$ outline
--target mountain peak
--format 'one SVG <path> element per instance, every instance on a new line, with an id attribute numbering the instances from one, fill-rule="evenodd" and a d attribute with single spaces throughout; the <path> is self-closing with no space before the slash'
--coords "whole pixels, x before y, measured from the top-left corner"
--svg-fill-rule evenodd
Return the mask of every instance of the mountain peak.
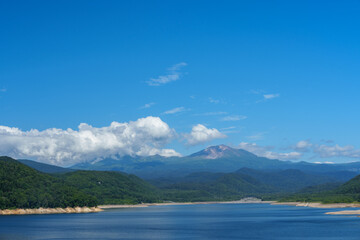
<path id="1" fill-rule="evenodd" d="M 243 156 L 245 152 L 246 153 L 249 153 L 245 151 L 244 150 L 232 148 L 226 145 L 225 145 L 221 144 L 223 145 L 211 146 L 203 150 L 198 152 L 191 155 L 189 156 L 192 157 L 200 157 L 208 159 L 215 159 L 227 157 Z"/>

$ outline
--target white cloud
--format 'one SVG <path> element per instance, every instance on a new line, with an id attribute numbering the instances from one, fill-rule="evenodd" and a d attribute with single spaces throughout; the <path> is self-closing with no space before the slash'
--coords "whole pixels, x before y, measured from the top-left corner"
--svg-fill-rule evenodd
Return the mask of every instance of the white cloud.
<path id="1" fill-rule="evenodd" d="M 281 96 L 279 95 L 281 94 L 264 94 L 263 96 L 265 100 L 268 100 L 273 99 Z"/>
<path id="2" fill-rule="evenodd" d="M 340 157 L 347 158 L 360 158 L 360 149 L 355 149 L 355 147 L 351 145 L 341 146 L 337 144 L 333 145 L 331 140 L 328 144 L 314 144 L 307 140 L 301 140 L 303 141 L 299 141 L 296 145 L 291 147 L 292 148 L 297 151 L 304 152 L 313 152 L 311 153 L 315 156 L 314 157 L 326 158 L 337 157 L 342 158 Z M 330 144 L 332 145 L 327 145 Z"/>
<path id="3" fill-rule="evenodd" d="M 6 92 L 8 90 L 5 88 L 0 88 L 0 92 Z"/>
<path id="4" fill-rule="evenodd" d="M 296 160 L 300 159 L 303 155 L 302 153 L 296 152 L 280 153 L 268 151 L 267 153 L 263 156 L 271 159 L 288 160 Z"/>
<path id="5" fill-rule="evenodd" d="M 94 127 L 85 123 L 80 124 L 78 130 L 66 129 L 67 130 L 52 128 L 41 131 L 34 129 L 27 131 L 23 131 L 17 128 L 13 128 L 5 126 L 0 126 L 0 155 L 7 155 L 16 158 L 27 158 L 36 159 L 40 161 L 58 165 L 67 166 L 80 162 L 117 155 L 136 155 L 145 156 L 157 154 L 165 156 L 179 156 L 180 154 L 171 149 L 161 149 L 165 144 L 172 140 L 176 132 L 158 117 L 147 117 L 133 121 L 122 123 L 116 122 L 112 122 L 110 126 L 98 128 Z"/>
<path id="6" fill-rule="evenodd" d="M 151 78 L 148 82 L 147 80 L 148 85 L 153 86 L 158 86 L 166 84 L 173 81 L 180 79 L 181 73 L 179 72 L 181 68 L 187 65 L 187 63 L 183 62 L 176 64 L 169 68 L 168 67 L 169 74 L 165 75 L 158 76 L 157 78 Z"/>
<path id="7" fill-rule="evenodd" d="M 187 140 L 187 144 L 191 145 L 195 145 L 200 144 L 211 141 L 215 139 L 223 138 L 227 137 L 226 135 L 220 132 L 215 128 L 210 129 L 201 124 L 196 124 L 192 129 L 192 131 L 188 134 L 184 134 L 185 139 Z"/>
<path id="8" fill-rule="evenodd" d="M 227 116 L 222 118 L 221 120 L 224 121 L 237 121 L 247 119 L 247 116 L 239 115 L 234 115 L 232 116 Z"/>
<path id="9" fill-rule="evenodd" d="M 294 149 L 297 151 L 305 152 L 309 151 L 309 149 L 314 145 L 311 143 L 309 142 L 311 141 L 303 140 L 301 141 L 300 141 L 296 144 Z"/>
<path id="10" fill-rule="evenodd" d="M 326 145 L 322 144 L 324 145 L 316 145 L 313 149 L 314 153 L 318 155 L 319 157 L 324 158 L 337 157 L 356 158 L 360 158 L 360 150 L 351 145 L 347 145 L 342 147 L 337 144 L 332 146 Z"/>
<path id="11" fill-rule="evenodd" d="M 154 105 L 156 104 L 153 102 L 149 103 L 148 103 L 144 105 L 141 107 L 139 108 L 144 109 L 149 108 L 153 106 Z"/>
<path id="12" fill-rule="evenodd" d="M 250 152 L 262 157 L 266 157 L 271 159 L 288 160 L 297 160 L 301 158 L 303 154 L 299 152 L 284 152 L 286 153 L 280 152 L 278 152 L 270 151 L 274 148 L 271 146 L 260 146 L 255 143 L 240 142 L 239 147 L 240 148 Z"/>
<path id="13" fill-rule="evenodd" d="M 174 114 L 179 113 L 187 110 L 183 107 L 176 107 L 178 108 L 174 108 L 166 111 L 162 114 L 168 114 L 166 115 L 170 114 Z"/>

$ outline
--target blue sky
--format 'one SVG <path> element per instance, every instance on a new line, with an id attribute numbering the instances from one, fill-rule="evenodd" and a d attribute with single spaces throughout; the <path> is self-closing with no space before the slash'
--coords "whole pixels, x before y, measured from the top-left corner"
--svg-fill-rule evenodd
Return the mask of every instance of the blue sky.
<path id="1" fill-rule="evenodd" d="M 158 149 L 167 148 L 186 155 L 208 146 L 222 143 L 237 147 L 242 147 L 261 155 L 292 160 L 343 162 L 356 161 L 360 158 L 359 130 L 360 76 L 360 5 L 358 1 L 107 1 L 0 1 L 0 126 L 1 154 L 37 159 L 42 156 L 23 150 L 26 140 L 15 143 L 16 139 L 29 137 L 31 128 L 42 132 L 52 128 L 78 131 L 79 123 L 85 123 L 95 128 L 109 127 L 112 122 L 126 123 L 151 116 L 158 117 L 171 128 L 172 136 L 168 138 L 164 137 L 154 147 Z M 191 138 L 191 133 L 197 125 L 204 138 Z M 9 128 L 17 128 L 22 132 L 11 136 Z"/>

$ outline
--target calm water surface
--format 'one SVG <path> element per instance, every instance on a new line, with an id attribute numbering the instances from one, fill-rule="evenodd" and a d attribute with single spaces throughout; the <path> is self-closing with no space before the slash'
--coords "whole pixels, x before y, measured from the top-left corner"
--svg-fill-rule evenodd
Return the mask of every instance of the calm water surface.
<path id="1" fill-rule="evenodd" d="M 360 239 L 360 218 L 352 216 L 333 216 L 323 215 L 330 209 L 321 209 L 286 206 L 273 206 L 266 204 L 210 204 L 208 205 L 156 206 L 144 208 L 114 209 L 99 213 L 83 214 L 4 216 L 0 216 L 0 240 L 35 239 L 105 239 L 231 239 L 356 239 Z"/>

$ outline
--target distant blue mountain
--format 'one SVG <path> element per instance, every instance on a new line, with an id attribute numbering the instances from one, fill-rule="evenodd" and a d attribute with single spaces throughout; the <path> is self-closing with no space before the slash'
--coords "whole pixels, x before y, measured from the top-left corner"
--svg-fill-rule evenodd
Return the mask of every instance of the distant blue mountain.
<path id="1" fill-rule="evenodd" d="M 301 170 L 306 172 L 320 174 L 334 177 L 340 181 L 347 181 L 360 173 L 360 162 L 349 163 L 345 164 L 317 164 L 305 162 L 299 162 L 283 161 L 261 157 L 241 149 L 237 149 L 224 145 L 219 145 L 210 147 L 185 157 L 164 157 L 157 155 L 148 157 L 132 156 L 128 156 L 118 157 L 117 159 L 109 158 L 99 161 L 78 164 L 71 167 L 74 169 L 91 170 L 120 171 L 134 174 L 147 179 L 152 179 L 162 177 L 178 177 L 185 176 L 191 173 L 198 172 L 217 172 L 230 173 L 242 168 L 249 168 L 259 170 L 277 170 L 294 169 Z"/>
<path id="2" fill-rule="evenodd" d="M 231 173 L 221 173 L 199 172 L 189 174 L 184 177 L 174 178 L 159 178 L 150 180 L 150 183 L 162 189 L 171 190 L 209 190 L 214 193 L 222 191 L 225 188 L 233 188 L 232 192 L 240 190 L 244 187 L 244 183 L 255 185 L 262 188 L 257 188 L 258 191 L 262 191 L 275 193 L 279 193 L 283 192 L 292 193 L 296 192 L 308 187 L 324 184 L 333 183 L 338 183 L 332 185 L 336 187 L 342 183 L 335 177 L 309 173 L 294 169 L 280 170 L 256 170 L 247 168 L 243 168 Z"/>
<path id="3" fill-rule="evenodd" d="M 76 170 L 74 170 L 69 168 L 65 168 L 48 164 L 46 164 L 30 160 L 20 159 L 18 161 L 32 168 L 44 173 L 66 173 L 71 172 Z"/>

